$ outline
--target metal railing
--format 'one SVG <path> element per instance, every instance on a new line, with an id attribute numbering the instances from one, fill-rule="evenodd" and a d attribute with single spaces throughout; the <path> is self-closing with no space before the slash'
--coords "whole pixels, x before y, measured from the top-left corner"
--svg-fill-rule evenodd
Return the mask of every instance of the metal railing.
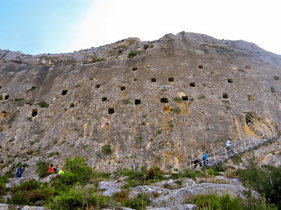
<path id="1" fill-rule="evenodd" d="M 276 137 L 273 129 L 270 127 L 271 132 L 270 133 L 265 130 L 262 126 L 249 115 L 247 113 L 246 118 L 251 122 L 246 125 L 259 137 L 248 138 L 250 139 L 245 139 L 234 142 L 231 148 L 232 149 L 227 150 L 225 146 L 217 150 L 210 153 L 208 159 L 207 165 L 215 165 L 226 161 L 230 158 L 234 156 L 245 152 L 250 151 L 257 147 L 267 143 L 272 140 Z M 189 168 L 195 167 L 194 160 L 193 160 L 186 163 L 187 166 L 178 170 L 191 169 Z M 204 167 L 204 160 L 202 159 L 199 163 L 195 164 L 198 165 L 199 164 Z"/>

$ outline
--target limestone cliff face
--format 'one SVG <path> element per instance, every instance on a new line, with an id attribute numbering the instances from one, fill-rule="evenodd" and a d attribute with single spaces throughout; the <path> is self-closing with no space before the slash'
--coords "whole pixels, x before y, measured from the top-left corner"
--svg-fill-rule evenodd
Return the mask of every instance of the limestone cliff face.
<path id="1" fill-rule="evenodd" d="M 1 114 L 0 129 L 0 159 L 4 173 L 12 164 L 25 163 L 32 167 L 39 159 L 49 160 L 55 164 L 62 164 L 67 156 L 80 155 L 86 159 L 87 164 L 101 170 L 112 171 L 119 167 L 129 167 L 134 163 L 141 163 L 150 166 L 156 164 L 163 168 L 180 167 L 195 155 L 207 150 L 212 151 L 224 146 L 226 138 L 230 137 L 233 141 L 256 137 L 255 133 L 248 128 L 246 114 L 250 115 L 268 132 L 274 131 L 278 136 L 280 127 L 281 111 L 281 56 L 265 51 L 254 44 L 241 41 L 218 40 L 205 35 L 182 32 L 176 35 L 169 34 L 156 41 L 142 42 L 136 38 L 130 38 L 108 45 L 66 54 L 48 54 L 33 56 L 11 51 L 0 50 L 0 110 Z M 273 148 L 276 161 L 280 156 L 280 148 L 278 140 Z M 110 145 L 112 153 L 108 154 L 101 151 L 104 145 Z M 267 154 L 263 154 L 263 159 L 270 156 L 273 151 L 269 150 Z M 30 172 L 35 168 L 29 167 Z M 47 103 L 45 108 L 43 102 Z"/>

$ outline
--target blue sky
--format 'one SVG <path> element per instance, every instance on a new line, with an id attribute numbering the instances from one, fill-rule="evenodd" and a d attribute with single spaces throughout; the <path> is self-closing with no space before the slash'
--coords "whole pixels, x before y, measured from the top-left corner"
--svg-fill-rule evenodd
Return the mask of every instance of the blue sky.
<path id="1" fill-rule="evenodd" d="M 206 34 L 219 39 L 239 40 L 240 39 L 257 44 L 264 49 L 281 55 L 281 30 L 279 26 L 281 17 L 279 0 L 238 0 L 234 1 L 216 0 L 203 0 L 197 1 L 189 0 L 87 0 L 0 0 L 0 48 L 31 54 L 71 52 L 112 43 L 128 37 L 137 37 L 144 41 L 152 41 L 158 39 L 168 33 L 176 34 L 182 31 Z"/>

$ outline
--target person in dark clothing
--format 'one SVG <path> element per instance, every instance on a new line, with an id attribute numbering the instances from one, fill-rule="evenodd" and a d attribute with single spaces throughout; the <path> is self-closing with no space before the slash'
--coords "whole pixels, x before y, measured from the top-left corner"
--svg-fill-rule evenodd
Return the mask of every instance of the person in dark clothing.
<path id="1" fill-rule="evenodd" d="M 20 178 L 22 175 L 24 169 L 25 168 L 21 166 L 17 169 L 16 174 L 16 178 Z"/>
<path id="2" fill-rule="evenodd" d="M 197 166 L 199 162 L 200 163 L 200 162 L 196 155 L 194 157 L 194 162 L 193 160 L 194 166 L 194 170 Z M 200 164 L 200 165 L 201 165 L 202 164 Z"/>
<path id="3" fill-rule="evenodd" d="M 58 166 L 56 165 L 53 169 L 54 173 L 57 174 L 58 170 Z"/>

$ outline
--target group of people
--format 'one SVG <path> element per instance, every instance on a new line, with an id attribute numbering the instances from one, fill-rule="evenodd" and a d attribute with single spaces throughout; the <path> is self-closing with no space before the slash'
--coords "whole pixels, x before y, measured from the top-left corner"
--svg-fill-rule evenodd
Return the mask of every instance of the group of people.
<path id="1" fill-rule="evenodd" d="M 194 163 L 194 168 L 196 168 L 199 163 L 200 167 L 204 167 L 208 165 L 208 154 L 207 150 L 204 154 L 203 152 L 202 161 L 200 161 L 200 159 L 196 156 L 198 155 L 195 155 L 193 163 Z M 227 139 L 226 144 L 226 155 L 230 156 L 231 152 L 233 155 L 234 151 L 231 144 L 231 139 Z"/>
<path id="2" fill-rule="evenodd" d="M 64 173 L 64 169 L 65 171 L 64 167 L 61 167 L 63 168 L 58 171 L 58 167 L 57 164 L 54 168 L 53 165 L 54 164 L 51 164 L 48 170 L 48 173 L 53 174 L 63 175 Z"/>
<path id="3" fill-rule="evenodd" d="M 62 175 L 64 174 L 64 170 L 65 170 L 63 166 L 58 172 L 58 168 L 57 164 L 54 168 L 52 163 L 49 167 L 48 172 L 50 174 L 55 174 Z M 21 177 L 24 170 L 24 166 L 20 166 L 16 169 L 15 176 L 16 178 L 20 178 Z"/>
<path id="4" fill-rule="evenodd" d="M 194 159 L 193 163 L 194 161 L 194 168 L 196 168 L 199 163 L 200 167 L 204 167 L 208 165 L 208 151 L 206 151 L 205 153 L 204 151 L 202 158 L 202 163 L 199 159 L 198 157 L 197 159 L 197 155 L 195 155 Z"/>

